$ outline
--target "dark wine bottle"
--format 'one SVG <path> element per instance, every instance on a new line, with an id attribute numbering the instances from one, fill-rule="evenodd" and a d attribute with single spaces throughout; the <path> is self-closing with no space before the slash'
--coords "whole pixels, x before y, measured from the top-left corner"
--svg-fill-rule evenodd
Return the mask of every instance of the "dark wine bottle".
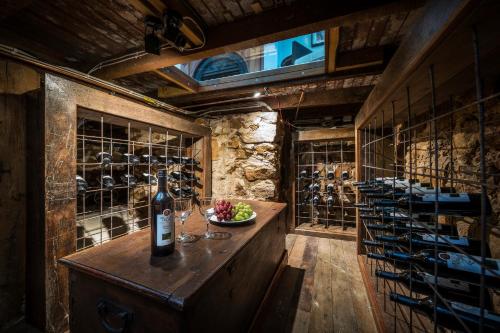
<path id="1" fill-rule="evenodd" d="M 159 163 L 159 158 L 154 155 L 144 154 L 140 156 L 142 157 L 141 158 L 142 162 L 147 164 L 156 165 Z"/>
<path id="2" fill-rule="evenodd" d="M 107 190 L 111 190 L 114 188 L 115 184 L 115 182 L 113 178 L 109 175 L 103 175 L 101 179 L 101 184 L 103 188 Z"/>
<path id="3" fill-rule="evenodd" d="M 193 158 L 187 157 L 181 157 L 181 164 L 185 166 L 196 166 L 200 164 L 200 162 Z"/>
<path id="4" fill-rule="evenodd" d="M 185 186 L 183 187 L 176 187 L 171 189 L 172 194 L 173 194 L 177 197 L 181 197 L 186 198 L 192 196 L 193 191 L 192 191 L 191 187 Z"/>
<path id="5" fill-rule="evenodd" d="M 313 183 L 309 185 L 309 192 L 314 193 L 316 193 L 320 191 L 320 185 L 316 183 Z"/>
<path id="6" fill-rule="evenodd" d="M 434 294 L 434 289 L 430 286 L 434 286 L 437 290 L 445 299 L 459 301 L 470 305 L 479 306 L 480 304 L 479 300 L 480 290 L 478 286 L 452 278 L 447 278 L 438 276 L 436 280 L 434 275 L 424 272 L 413 270 L 408 270 L 398 273 L 376 270 L 375 275 L 387 280 L 396 281 L 401 283 L 410 289 L 410 282 L 413 291 L 421 294 L 430 296 Z M 491 300 L 488 293 L 486 293 L 485 308 L 491 308 Z M 437 286 L 435 283 L 437 279 Z"/>
<path id="7" fill-rule="evenodd" d="M 327 197 L 327 206 L 331 208 L 332 208 L 334 204 L 334 200 L 333 195 L 332 197 L 331 195 Z"/>
<path id="8" fill-rule="evenodd" d="M 433 320 L 436 312 L 436 324 L 451 330 L 464 331 L 464 327 L 462 323 L 467 327 L 467 331 L 474 332 L 480 332 L 481 312 L 480 308 L 457 302 L 449 301 L 450 309 L 445 305 L 439 303 L 435 304 L 431 298 L 416 299 L 392 292 L 390 295 L 391 300 L 399 304 L 405 305 L 417 312 L 427 316 Z M 482 332 L 487 333 L 496 333 L 500 331 L 500 315 L 490 312 L 484 309 L 484 317 L 482 325 Z M 457 316 L 461 320 L 457 321 Z"/>
<path id="9" fill-rule="evenodd" d="M 123 185 L 133 188 L 137 186 L 137 179 L 134 175 L 128 174 L 122 174 L 120 177 L 120 179 Z"/>
<path id="10" fill-rule="evenodd" d="M 318 206 L 320 203 L 320 196 L 318 195 L 314 195 L 312 200 L 313 206 Z"/>
<path id="11" fill-rule="evenodd" d="M 332 180 L 333 180 L 335 175 L 333 170 L 328 170 L 327 173 L 327 179 Z"/>
<path id="12" fill-rule="evenodd" d="M 178 156 L 172 156 L 171 158 L 174 163 L 177 164 L 182 164 L 182 157 Z"/>
<path id="13" fill-rule="evenodd" d="M 149 185 L 157 185 L 158 181 L 156 177 L 153 175 L 145 172 L 145 173 L 142 174 L 142 177 L 145 183 Z"/>
<path id="14" fill-rule="evenodd" d="M 468 238 L 469 237 L 442 235 L 437 235 L 430 233 L 424 233 L 415 232 L 411 233 L 407 233 L 399 236 L 383 235 L 377 235 L 374 239 L 386 243 L 394 243 L 398 245 L 409 246 L 410 242 L 411 242 L 414 249 L 427 249 L 431 248 L 435 245 L 441 250 L 452 250 L 455 248 L 459 248 L 470 254 L 477 255 L 481 255 L 481 241 Z M 489 248 L 486 244 L 487 254 L 485 255 L 490 257 Z"/>
<path id="15" fill-rule="evenodd" d="M 481 215 L 481 194 L 475 193 L 442 193 L 438 195 L 438 211 L 440 215 L 463 216 L 477 216 Z M 427 194 L 422 196 L 414 195 L 406 197 L 406 196 L 398 200 L 391 200 L 383 199 L 374 201 L 374 206 L 385 207 L 397 207 L 405 209 L 409 209 L 410 203 L 413 212 L 430 213 L 434 213 L 436 197 L 434 194 Z M 491 206 L 488 199 L 486 203 L 487 206 L 486 215 L 491 215 Z"/>
<path id="16" fill-rule="evenodd" d="M 112 162 L 112 156 L 110 153 L 106 152 L 98 152 L 96 156 L 96 160 L 104 166 L 107 166 L 111 164 Z"/>
<path id="17" fill-rule="evenodd" d="M 166 188 L 166 183 L 167 177 L 166 170 L 158 170 L 158 191 L 151 201 L 151 215 L 152 219 L 151 224 L 151 255 L 154 257 L 166 256 L 174 252 L 175 248 L 175 224 L 173 199 Z"/>
<path id="18" fill-rule="evenodd" d="M 200 179 L 197 177 L 192 173 L 187 172 L 183 171 L 174 171 L 170 173 L 170 177 L 175 180 L 180 181 L 197 181 Z"/>
<path id="19" fill-rule="evenodd" d="M 410 222 L 404 223 L 394 223 L 372 224 L 367 224 L 365 228 L 372 230 L 384 231 L 389 232 L 393 232 L 397 235 L 406 233 L 410 231 Z M 417 221 L 412 223 L 411 222 L 411 227 L 413 231 L 421 232 L 424 231 L 434 231 L 435 225 L 431 223 Z M 443 235 L 457 235 L 458 232 L 455 226 L 445 224 L 437 223 L 437 230 L 438 234 Z M 363 219 L 363 214 L 360 218 Z"/>
<path id="20" fill-rule="evenodd" d="M 77 194 L 80 195 L 84 195 L 86 192 L 88 188 L 88 184 L 86 180 L 82 177 L 78 175 L 76 175 L 76 182 Z"/>
<path id="21" fill-rule="evenodd" d="M 334 194 L 335 189 L 335 185 L 333 184 L 329 184 L 326 186 L 326 190 L 327 194 L 332 195 Z"/>
<path id="22" fill-rule="evenodd" d="M 171 156 L 161 155 L 159 155 L 159 161 L 163 164 L 164 164 L 168 166 L 175 164 Z"/>
<path id="23" fill-rule="evenodd" d="M 350 177 L 349 172 L 347 171 L 342 171 L 341 175 L 341 179 L 344 180 L 344 181 L 349 179 Z"/>
<path id="24" fill-rule="evenodd" d="M 124 163 L 135 165 L 139 164 L 140 162 L 140 158 L 137 156 L 133 154 L 129 153 L 123 153 L 122 156 L 121 162 Z"/>
<path id="25" fill-rule="evenodd" d="M 480 263 L 482 258 L 478 256 L 468 256 L 460 253 L 447 251 L 438 251 L 437 257 L 434 257 L 434 249 L 426 249 L 418 252 L 412 255 L 408 253 L 386 250 L 384 256 L 389 259 L 393 259 L 405 263 L 415 263 L 427 270 L 433 271 L 436 262 L 440 276 L 449 276 L 475 284 L 479 284 L 481 273 L 481 268 Z M 485 258 L 485 274 L 484 278 L 486 287 L 500 289 L 500 259 Z"/>
<path id="26" fill-rule="evenodd" d="M 313 178 L 315 179 L 319 179 L 320 177 L 320 171 L 317 170 L 313 172 Z"/>
<path id="27" fill-rule="evenodd" d="M 301 172 L 300 170 L 299 177 L 300 178 L 305 179 L 309 178 L 308 175 L 308 174 L 307 170 L 302 170 Z"/>

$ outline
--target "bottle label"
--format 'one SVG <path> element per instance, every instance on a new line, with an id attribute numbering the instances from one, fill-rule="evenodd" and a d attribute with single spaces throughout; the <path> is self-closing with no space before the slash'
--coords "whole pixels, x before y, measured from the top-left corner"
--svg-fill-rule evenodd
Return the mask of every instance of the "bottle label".
<path id="1" fill-rule="evenodd" d="M 479 317 L 481 315 L 481 311 L 480 308 L 461 303 L 453 302 L 449 302 L 450 305 L 452 309 L 457 311 L 460 312 L 468 314 L 472 314 Z M 488 310 L 484 309 L 484 317 L 495 322 L 500 323 L 500 316 L 496 314 L 492 313 L 491 314 Z"/>
<path id="2" fill-rule="evenodd" d="M 157 219 L 156 240 L 157 246 L 165 246 L 173 243 L 174 241 L 173 229 L 172 226 L 174 222 L 172 213 L 170 209 L 165 209 L 161 214 L 157 214 L 156 219 Z"/>
<path id="3" fill-rule="evenodd" d="M 471 201 L 467 193 L 453 193 L 451 194 L 439 194 L 438 197 L 438 202 L 462 202 L 466 203 Z M 435 202 L 436 197 L 435 194 L 424 194 L 422 197 L 422 201 L 425 202 Z"/>
<path id="4" fill-rule="evenodd" d="M 481 262 L 481 257 L 477 256 L 472 256 L 475 260 L 475 261 L 467 256 L 460 253 L 450 252 L 440 252 L 438 255 L 439 258 L 446 261 L 448 268 L 463 271 L 479 274 L 481 274 L 481 266 L 477 263 Z M 487 258 L 486 261 L 486 267 L 489 268 L 485 270 L 485 275 L 490 276 L 496 276 L 490 271 L 494 271 L 498 275 L 500 274 L 499 263 L 500 263 L 500 259 L 495 259 Z"/>
<path id="5" fill-rule="evenodd" d="M 444 288 L 451 289 L 464 292 L 470 292 L 470 288 L 469 284 L 462 282 L 463 281 L 448 279 L 449 278 L 438 277 L 437 280 L 437 285 Z M 434 284 L 434 276 L 430 274 L 423 272 L 421 272 L 422 277 L 424 281 L 430 284 Z"/>
<path id="6" fill-rule="evenodd" d="M 439 235 L 437 238 L 437 242 L 440 243 L 445 243 L 454 245 L 467 247 L 469 244 L 467 237 L 458 237 L 443 235 Z M 433 234 L 420 234 L 423 240 L 425 241 L 434 242 L 435 240 L 435 235 Z"/>

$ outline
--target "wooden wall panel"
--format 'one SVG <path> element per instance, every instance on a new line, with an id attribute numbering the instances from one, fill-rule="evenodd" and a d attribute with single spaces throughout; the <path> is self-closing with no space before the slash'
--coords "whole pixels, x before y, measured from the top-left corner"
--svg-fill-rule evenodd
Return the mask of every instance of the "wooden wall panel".
<path id="1" fill-rule="evenodd" d="M 179 130 L 195 136 L 210 135 L 209 129 L 194 123 L 192 121 L 165 113 L 136 102 L 51 74 L 44 74 L 43 107 L 38 115 L 34 113 L 31 127 L 33 131 L 33 151 L 44 157 L 35 164 L 42 182 L 38 188 L 43 204 L 38 211 L 40 218 L 34 229 L 43 235 L 31 234 L 36 241 L 29 252 L 35 257 L 30 261 L 30 269 L 43 283 L 32 281 L 28 320 L 48 332 L 63 332 L 68 329 L 69 298 L 68 291 L 68 277 L 67 270 L 58 264 L 57 260 L 76 251 L 76 190 L 75 186 L 76 164 L 76 141 L 77 113 L 79 108 L 89 109 L 111 115 L 137 120 L 153 125 Z M 36 147 L 36 138 L 42 139 L 43 147 Z M 210 188 L 210 179 L 205 180 L 209 183 L 205 188 Z M 36 286 L 43 289 L 36 291 Z"/>
<path id="2" fill-rule="evenodd" d="M 25 132 L 26 110 L 24 96 L 0 93 L 0 214 L 1 218 L 0 223 L 0 331 L 9 323 L 23 316 L 23 301 L 25 290 L 25 247 L 26 213 L 25 209 L 26 201 L 26 158 L 24 153 L 26 149 Z M 0 79 L 0 86 L 5 82 Z"/>

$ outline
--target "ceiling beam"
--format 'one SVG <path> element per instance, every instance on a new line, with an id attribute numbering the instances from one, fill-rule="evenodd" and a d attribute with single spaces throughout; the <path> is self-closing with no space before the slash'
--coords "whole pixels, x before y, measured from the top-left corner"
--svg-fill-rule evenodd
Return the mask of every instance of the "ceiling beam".
<path id="1" fill-rule="evenodd" d="M 326 73 L 333 73 L 336 69 L 336 61 L 338 49 L 340 38 L 340 27 L 335 27 L 327 30 L 327 40 L 326 38 L 327 43 L 325 47 L 327 51 L 325 63 L 326 67 Z"/>
<path id="2" fill-rule="evenodd" d="M 280 109 L 296 108 L 300 105 L 300 108 L 305 108 L 336 105 L 360 103 L 364 101 L 372 89 L 371 85 L 370 86 L 356 87 L 340 89 L 336 89 L 323 91 L 317 91 L 304 94 L 302 101 L 300 101 L 302 94 L 298 94 L 275 97 L 273 96 L 259 99 L 263 101 L 273 109 Z"/>
<path id="3" fill-rule="evenodd" d="M 308 1 L 297 1 L 288 6 L 284 6 L 270 10 L 229 23 L 220 25 L 207 30 L 205 34 L 207 38 L 206 45 L 199 51 L 180 53 L 171 49 L 164 49 L 160 56 L 149 54 L 103 68 L 95 72 L 96 76 L 107 80 L 122 77 L 204 58 L 227 52 L 249 48 L 304 34 L 311 33 L 347 23 L 389 15 L 393 13 L 408 11 L 421 6 L 424 0 L 390 1 L 371 1 L 367 0 L 353 1 L 328 1 L 310 0 Z"/>
<path id="4" fill-rule="evenodd" d="M 356 117 L 356 128 L 364 126 L 385 104 L 390 102 L 396 92 L 405 87 L 405 84 L 436 48 L 451 32 L 458 22 L 469 10 L 474 0 L 449 0 L 445 1 L 429 1 L 426 5 L 421 16 L 408 35 L 404 39 L 383 73 L 381 78 L 364 103 L 360 111 Z"/>
<path id="5" fill-rule="evenodd" d="M 340 128 L 338 129 L 321 129 L 301 131 L 298 132 L 298 137 L 297 141 L 310 141 L 321 140 L 325 141 L 330 140 L 338 140 L 342 139 L 347 140 L 354 140 L 354 128 Z"/>
<path id="6" fill-rule="evenodd" d="M 195 80 L 177 68 L 173 66 L 152 71 L 160 77 L 182 88 L 187 91 L 192 93 L 198 91 L 199 87 L 199 83 Z"/>

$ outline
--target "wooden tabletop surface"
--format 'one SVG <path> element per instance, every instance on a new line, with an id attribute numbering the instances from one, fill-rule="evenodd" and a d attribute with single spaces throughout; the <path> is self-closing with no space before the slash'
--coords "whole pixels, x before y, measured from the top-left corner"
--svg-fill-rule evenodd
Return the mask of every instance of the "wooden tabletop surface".
<path id="1" fill-rule="evenodd" d="M 176 243 L 175 253 L 165 257 L 150 259 L 150 229 L 148 228 L 92 248 L 61 258 L 60 262 L 74 269 L 83 271 L 116 284 L 162 300 L 178 309 L 182 309 L 187 299 L 192 295 L 225 264 L 264 226 L 269 222 L 287 206 L 283 203 L 254 201 L 243 201 L 252 205 L 257 215 L 255 223 L 247 226 L 233 227 L 221 227 L 210 225 L 211 231 L 225 231 L 231 233 L 231 238 L 222 240 L 212 240 L 200 239 L 193 243 Z M 197 235 L 202 235 L 206 229 L 205 219 L 197 212 L 192 214 L 185 224 L 185 231 Z M 180 232 L 180 223 L 176 221 L 176 235 Z"/>

